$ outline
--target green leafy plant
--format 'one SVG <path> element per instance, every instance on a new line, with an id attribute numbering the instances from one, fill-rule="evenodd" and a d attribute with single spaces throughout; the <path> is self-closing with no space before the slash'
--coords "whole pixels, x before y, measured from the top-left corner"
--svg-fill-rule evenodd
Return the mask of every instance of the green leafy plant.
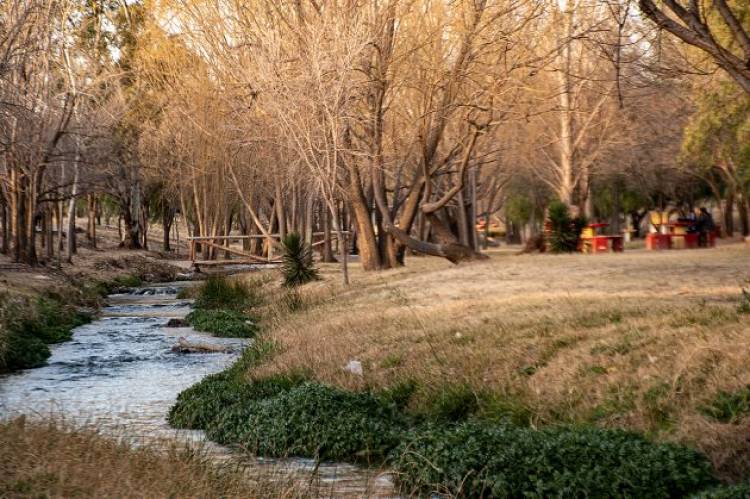
<path id="1" fill-rule="evenodd" d="M 185 318 L 186 323 L 191 326 L 197 331 L 208 332 L 216 336 L 225 337 L 247 338 L 254 337 L 258 331 L 257 320 L 250 316 L 233 310 L 219 309 L 197 309 L 189 313 Z"/>
<path id="2" fill-rule="evenodd" d="M 717 484 L 709 461 L 696 451 L 670 444 L 655 444 L 638 435 L 622 431 L 572 427 L 556 428 L 540 431 L 508 425 L 494 425 L 475 423 L 465 423 L 455 426 L 428 426 L 412 430 L 393 454 L 392 461 L 405 492 L 435 492 L 464 497 L 677 497 Z"/>
<path id="3" fill-rule="evenodd" d="M 289 287 L 296 287 L 320 278 L 317 269 L 314 267 L 311 248 L 304 243 L 299 233 L 295 232 L 291 232 L 282 239 L 281 243 L 283 250 L 283 258 L 282 271 L 284 280 L 283 285 Z"/>
<path id="4" fill-rule="evenodd" d="M 747 499 L 750 495 L 750 483 L 741 483 L 743 484 L 727 485 L 718 486 L 690 496 L 691 499 Z"/>
<path id="5" fill-rule="evenodd" d="M 257 454 L 272 456 L 306 456 L 324 460 L 379 461 L 395 446 L 406 423 L 394 406 L 385 404 L 378 398 L 368 393 L 354 393 L 316 383 L 305 383 L 273 396 L 249 403 L 235 405 L 209 424 L 207 432 L 210 438 L 227 443 L 231 441 Z"/>

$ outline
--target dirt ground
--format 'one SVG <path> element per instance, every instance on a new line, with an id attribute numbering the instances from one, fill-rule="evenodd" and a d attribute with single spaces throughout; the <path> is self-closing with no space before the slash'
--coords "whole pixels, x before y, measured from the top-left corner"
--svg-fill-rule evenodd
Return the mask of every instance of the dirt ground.
<path id="1" fill-rule="evenodd" d="M 654 252 L 639 250 L 603 255 L 516 255 L 514 251 L 493 251 L 490 260 L 456 267 L 441 259 L 410 257 L 405 268 L 365 274 L 352 264 L 352 286 L 342 286 L 338 265 L 322 265 L 324 280 L 303 287 L 307 310 L 274 317 L 269 327 L 272 338 L 279 343 L 281 352 L 249 377 L 293 370 L 306 370 L 319 380 L 352 389 L 389 386 L 408 379 L 419 381 L 423 404 L 450 386 L 466 386 L 478 394 L 489 393 L 504 406 L 525 413 L 533 426 L 570 421 L 629 428 L 666 440 L 686 442 L 707 451 L 724 475 L 736 476 L 750 470 L 750 416 L 731 423 L 720 423 L 703 415 L 699 408 L 712 401 L 720 390 L 734 391 L 750 384 L 750 315 L 741 312 L 742 287 L 750 287 L 750 248 L 737 242 L 713 249 Z M 364 365 L 363 377 L 348 373 L 343 367 L 352 359 Z"/>
<path id="2" fill-rule="evenodd" d="M 179 251 L 170 253 L 158 251 L 161 247 L 160 232 L 151 230 L 150 247 L 155 251 L 135 250 L 126 250 L 119 247 L 119 238 L 116 227 L 98 226 L 97 231 L 97 247 L 93 248 L 83 232 L 78 233 L 78 252 L 73 258 L 72 264 L 57 258 L 33 268 L 25 265 L 14 264 L 8 255 L 0 255 L 0 291 L 31 296 L 50 288 L 64 288 L 79 279 L 110 281 L 116 277 L 142 269 L 143 265 L 148 263 L 157 266 L 163 263 L 179 266 L 186 257 L 187 250 L 184 244 L 175 245 Z M 85 219 L 80 219 L 78 226 L 85 226 Z"/>

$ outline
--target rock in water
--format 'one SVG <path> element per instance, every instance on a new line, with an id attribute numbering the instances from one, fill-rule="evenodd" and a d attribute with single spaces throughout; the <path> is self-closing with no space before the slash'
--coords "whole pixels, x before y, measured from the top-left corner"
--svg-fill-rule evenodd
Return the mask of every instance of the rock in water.
<path id="1" fill-rule="evenodd" d="M 177 344 L 172 347 L 172 352 L 183 353 L 227 353 L 232 351 L 231 346 L 205 343 L 201 342 L 189 342 L 185 337 L 180 337 Z"/>
<path id="2" fill-rule="evenodd" d="M 188 325 L 184 319 L 178 318 L 172 318 L 167 322 L 166 327 L 174 328 L 181 327 L 187 327 Z"/>

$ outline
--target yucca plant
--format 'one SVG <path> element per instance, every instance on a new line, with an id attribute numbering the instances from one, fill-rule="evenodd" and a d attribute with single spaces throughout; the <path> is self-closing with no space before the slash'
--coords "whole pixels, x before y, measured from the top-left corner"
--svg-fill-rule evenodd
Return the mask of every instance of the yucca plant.
<path id="1" fill-rule="evenodd" d="M 305 244 L 298 232 L 289 232 L 281 241 L 283 252 L 282 272 L 284 277 L 284 286 L 291 287 L 296 287 L 320 278 L 318 271 L 314 266 L 311 247 Z"/>

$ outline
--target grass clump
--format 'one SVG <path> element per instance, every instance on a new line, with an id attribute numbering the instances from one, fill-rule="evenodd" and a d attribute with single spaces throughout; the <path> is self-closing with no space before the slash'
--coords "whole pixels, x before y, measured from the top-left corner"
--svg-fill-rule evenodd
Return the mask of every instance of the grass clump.
<path id="1" fill-rule="evenodd" d="M 740 302 L 737 308 L 738 313 L 743 314 L 750 314 L 750 284 L 749 286 L 741 288 Z"/>
<path id="2" fill-rule="evenodd" d="M 210 276 L 203 284 L 198 287 L 194 307 L 198 309 L 210 310 L 215 309 L 227 309 L 242 312 L 248 309 L 258 306 L 262 303 L 262 299 L 259 293 L 242 281 L 231 281 L 225 277 L 216 275 L 218 276 Z"/>
<path id="3" fill-rule="evenodd" d="M 723 423 L 735 423 L 743 416 L 750 413 L 750 385 L 733 392 L 720 391 L 709 404 L 698 407 L 701 413 L 711 418 Z"/>
<path id="4" fill-rule="evenodd" d="M 254 337 L 258 330 L 255 319 L 247 315 L 231 310 L 222 309 L 214 310 L 207 310 L 199 309 L 191 312 L 185 317 L 186 323 L 198 331 L 207 332 L 220 337 L 249 338 Z"/>
<path id="5" fill-rule="evenodd" d="M 291 232 L 284 237 L 281 242 L 283 253 L 282 273 L 284 278 L 283 283 L 285 287 L 296 287 L 318 279 L 320 278 L 318 271 L 313 264 L 312 248 L 304 242 L 299 233 L 295 232 Z"/>
<path id="6" fill-rule="evenodd" d="M 123 274 L 114 278 L 113 283 L 115 288 L 131 288 L 141 286 L 143 283 L 143 279 L 137 275 L 131 274 Z"/>
<path id="7" fill-rule="evenodd" d="M 429 426 L 412 431 L 405 440 L 393 453 L 393 463 L 403 488 L 410 492 L 435 492 L 467 497 L 555 497 L 574 496 L 601 497 L 678 497 L 716 484 L 710 464 L 704 456 L 692 450 L 669 444 L 655 444 L 635 434 L 617 430 L 604 430 L 592 428 L 558 428 L 539 431 L 510 425 L 492 425 L 480 423 L 463 423 L 451 426 Z"/>

